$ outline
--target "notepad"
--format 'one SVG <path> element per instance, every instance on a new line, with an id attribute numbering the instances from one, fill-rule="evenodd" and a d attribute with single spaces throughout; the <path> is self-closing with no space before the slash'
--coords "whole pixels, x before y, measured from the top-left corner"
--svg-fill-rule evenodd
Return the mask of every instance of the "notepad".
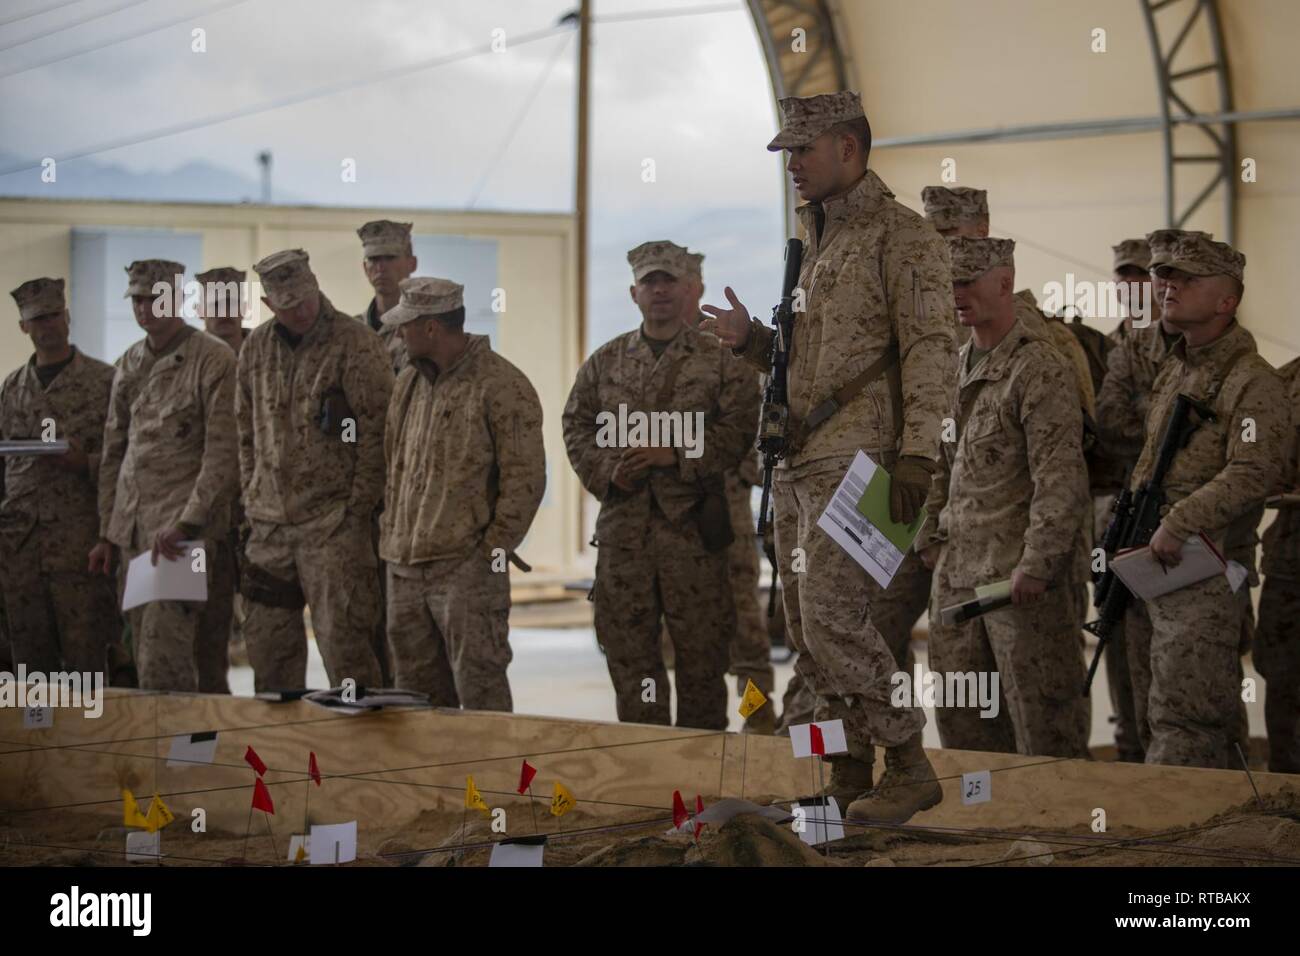
<path id="1" fill-rule="evenodd" d="M 1182 550 L 1180 563 L 1172 568 L 1163 565 L 1153 557 L 1148 546 L 1121 552 L 1111 560 L 1110 567 L 1132 593 L 1143 600 L 1148 600 L 1186 587 L 1225 572 L 1228 564 L 1209 538 L 1201 532 L 1187 539 Z"/>

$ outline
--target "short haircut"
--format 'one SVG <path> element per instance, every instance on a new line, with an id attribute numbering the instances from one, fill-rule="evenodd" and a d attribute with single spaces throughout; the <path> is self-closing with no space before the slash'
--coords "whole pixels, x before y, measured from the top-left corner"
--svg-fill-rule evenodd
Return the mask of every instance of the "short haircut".
<path id="1" fill-rule="evenodd" d="M 863 116 L 836 124 L 828 131 L 837 136 L 848 135 L 856 140 L 862 153 L 864 161 L 868 158 L 872 143 L 872 132 L 867 118 Z"/>
<path id="2" fill-rule="evenodd" d="M 441 313 L 432 313 L 424 317 L 434 319 L 447 328 L 453 331 L 459 331 L 463 329 L 465 317 L 465 308 L 462 306 L 450 311 Z"/>

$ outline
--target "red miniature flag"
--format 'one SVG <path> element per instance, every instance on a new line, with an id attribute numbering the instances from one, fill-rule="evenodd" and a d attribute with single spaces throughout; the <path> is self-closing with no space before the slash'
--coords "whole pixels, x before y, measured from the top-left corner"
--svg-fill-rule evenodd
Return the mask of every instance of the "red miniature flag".
<path id="1" fill-rule="evenodd" d="M 520 781 L 517 792 L 522 795 L 528 790 L 531 783 L 537 772 L 536 768 L 532 767 L 525 759 L 522 763 Z"/>
<path id="2" fill-rule="evenodd" d="M 244 758 L 256 772 L 260 776 L 264 775 L 267 769 L 266 766 L 251 746 L 248 745 Z"/>
<path id="3" fill-rule="evenodd" d="M 825 744 L 822 732 L 815 722 L 809 725 L 810 731 L 810 749 L 813 754 L 825 756 Z"/>
<path id="4" fill-rule="evenodd" d="M 260 777 L 255 780 L 255 788 L 252 801 L 252 808 L 261 810 L 267 813 L 274 815 L 274 806 L 268 790 Z"/>
<path id="5" fill-rule="evenodd" d="M 673 794 L 673 821 L 675 829 L 680 829 L 684 823 L 688 820 L 688 814 L 683 800 L 680 791 L 675 790 Z"/>
<path id="6" fill-rule="evenodd" d="M 694 826 L 694 836 L 697 842 L 700 831 L 704 824 L 699 822 L 699 816 L 704 812 L 704 807 L 701 796 L 697 794 L 696 807 L 696 814 Z"/>
<path id="7" fill-rule="evenodd" d="M 318 787 L 321 785 L 321 777 L 315 753 L 310 751 L 309 756 L 309 768 L 308 770 L 310 778 L 315 782 Z"/>

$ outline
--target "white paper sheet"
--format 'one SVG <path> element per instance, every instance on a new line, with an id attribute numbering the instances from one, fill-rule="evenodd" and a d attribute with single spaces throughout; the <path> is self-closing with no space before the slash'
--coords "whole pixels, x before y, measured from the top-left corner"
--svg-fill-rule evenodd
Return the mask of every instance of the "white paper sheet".
<path id="1" fill-rule="evenodd" d="M 24 708 L 23 713 L 23 727 L 30 730 L 47 729 L 53 726 L 54 709 L 50 707 L 35 706 Z"/>
<path id="2" fill-rule="evenodd" d="M 311 864 L 330 864 L 352 862 L 356 857 L 357 821 L 352 821 L 343 824 L 323 825 L 313 825 L 310 832 L 308 849 Z"/>
<path id="3" fill-rule="evenodd" d="M 878 466 L 863 451 L 859 451 L 818 521 L 818 527 L 827 534 L 861 566 L 882 587 L 888 587 L 904 557 L 904 553 L 857 511 L 857 504 L 865 492 L 867 485 Z"/>
<path id="4" fill-rule="evenodd" d="M 172 737 L 166 765 L 170 768 L 182 768 L 210 764 L 214 761 L 217 744 L 217 732 L 185 734 Z"/>
<path id="5" fill-rule="evenodd" d="M 489 867 L 543 867 L 545 840 L 512 841 L 503 841 L 494 845 L 489 860 Z"/>
<path id="6" fill-rule="evenodd" d="M 160 856 L 160 831 L 151 833 L 140 831 L 136 831 L 126 834 L 126 861 L 131 862 L 156 862 Z"/>
<path id="7" fill-rule="evenodd" d="M 818 845 L 822 843 L 843 839 L 845 834 L 841 813 L 835 797 L 826 797 L 824 804 L 821 798 L 802 800 L 790 807 L 796 819 L 803 815 L 803 825 L 801 830 L 795 830 L 801 840 L 810 845 Z"/>
<path id="8" fill-rule="evenodd" d="M 181 541 L 180 546 L 184 551 L 184 557 L 173 561 L 160 557 L 156 567 L 152 564 L 150 551 L 146 551 L 132 559 L 128 567 L 122 607 L 124 611 L 153 601 L 168 600 L 207 601 L 207 571 L 197 572 L 193 569 L 194 564 L 193 549 L 203 547 L 203 541 Z"/>
<path id="9" fill-rule="evenodd" d="M 991 771 L 986 770 L 963 774 L 961 784 L 962 801 L 963 805 L 971 805 L 991 801 Z"/>
<path id="10" fill-rule="evenodd" d="M 849 752 L 842 719 L 815 722 L 822 734 L 825 754 L 830 755 Z M 814 756 L 811 746 L 810 724 L 789 726 L 789 734 L 794 757 L 799 758 Z"/>

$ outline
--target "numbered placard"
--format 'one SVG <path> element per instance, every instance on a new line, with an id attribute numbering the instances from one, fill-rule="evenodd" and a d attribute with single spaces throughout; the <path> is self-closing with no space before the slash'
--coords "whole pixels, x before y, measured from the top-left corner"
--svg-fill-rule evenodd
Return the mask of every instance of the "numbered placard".
<path id="1" fill-rule="evenodd" d="M 53 725 L 54 710 L 52 707 L 35 706 L 23 708 L 23 723 L 24 729 L 36 730 L 43 729 L 50 729 Z"/>
<path id="2" fill-rule="evenodd" d="M 961 785 L 963 806 L 987 802 L 991 801 L 991 771 L 985 770 L 972 773 L 966 773 L 962 775 Z"/>

